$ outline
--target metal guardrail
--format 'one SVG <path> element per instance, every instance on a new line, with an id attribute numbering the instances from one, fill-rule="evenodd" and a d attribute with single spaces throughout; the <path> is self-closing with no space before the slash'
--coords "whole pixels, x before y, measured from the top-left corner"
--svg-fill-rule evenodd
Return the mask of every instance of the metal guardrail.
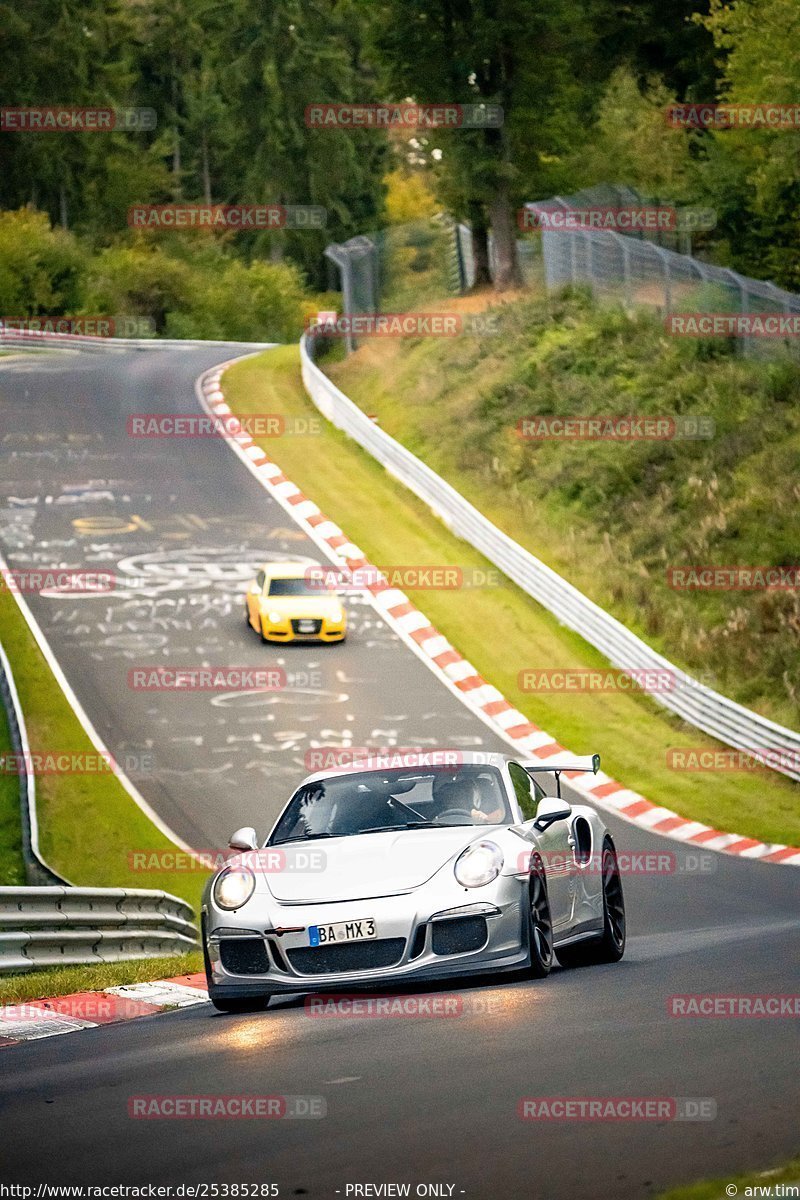
<path id="1" fill-rule="evenodd" d="M 22 844 L 27 880 L 34 886 L 18 887 L 0 886 L 0 974 L 27 972 L 40 967 L 111 962 L 181 953 L 197 948 L 197 934 L 192 907 L 173 895 L 157 890 L 74 887 L 52 869 L 40 853 L 34 774 L 28 767 L 30 752 L 25 721 L 8 658 L 0 644 L 0 697 L 6 712 L 13 751 L 18 758 Z"/>
<path id="2" fill-rule="evenodd" d="M 12 350 L 16 347 L 23 349 L 75 348 L 80 349 L 117 349 L 124 350 L 135 349 L 158 350 L 191 347 L 242 346 L 256 350 L 273 348 L 277 343 L 265 342 L 237 341 L 233 339 L 180 339 L 155 337 L 141 338 L 74 334 L 32 329 L 26 330 L 4 327 L 0 320 L 0 349 Z"/>
<path id="3" fill-rule="evenodd" d="M 3 647 L 0 642 L 0 698 L 6 713 L 12 749 L 18 757 L 22 849 L 26 878 L 30 884 L 49 885 L 69 885 L 69 881 L 53 870 L 43 857 L 39 848 L 35 785 L 35 776 L 27 765 L 30 761 L 30 751 L 24 717 L 10 665 Z"/>
<path id="4" fill-rule="evenodd" d="M 338 428 L 345 432 L 421 499 L 444 521 L 448 528 L 479 551 L 515 583 L 599 651 L 616 667 L 625 670 L 670 672 L 673 688 L 648 693 L 653 699 L 699 729 L 727 745 L 744 751 L 793 779 L 800 780 L 800 734 L 763 717 L 708 687 L 665 659 L 618 621 L 498 528 L 428 466 L 380 428 L 349 399 L 313 362 L 308 334 L 300 343 L 302 379 L 309 395 L 320 412 Z"/>
<path id="5" fill-rule="evenodd" d="M 25 972 L 44 967 L 113 962 L 182 953 L 197 948 L 197 935 L 191 907 L 181 899 L 159 890 L 57 887 L 0 888 L 0 974 Z"/>

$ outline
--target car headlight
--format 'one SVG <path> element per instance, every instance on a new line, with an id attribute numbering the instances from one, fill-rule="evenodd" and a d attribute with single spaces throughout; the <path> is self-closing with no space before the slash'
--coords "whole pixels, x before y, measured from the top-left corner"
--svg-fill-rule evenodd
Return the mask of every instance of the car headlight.
<path id="1" fill-rule="evenodd" d="M 340 608 L 333 611 L 330 618 L 332 622 L 337 624 L 342 622 L 344 618 L 343 610 Z"/>
<path id="2" fill-rule="evenodd" d="M 213 885 L 213 898 L 218 907 L 228 910 L 238 909 L 244 905 L 250 898 L 255 888 L 255 874 L 247 867 L 236 867 L 223 870 L 218 876 Z"/>
<path id="3" fill-rule="evenodd" d="M 281 614 L 271 610 L 268 614 L 268 619 L 271 623 L 275 624 L 279 624 L 283 622 L 283 618 Z"/>
<path id="4" fill-rule="evenodd" d="M 457 881 L 463 886 L 470 888 L 483 886 L 493 881 L 499 874 L 504 862 L 503 853 L 497 845 L 490 841 L 481 841 L 470 846 L 464 850 L 455 863 L 454 872 Z"/>

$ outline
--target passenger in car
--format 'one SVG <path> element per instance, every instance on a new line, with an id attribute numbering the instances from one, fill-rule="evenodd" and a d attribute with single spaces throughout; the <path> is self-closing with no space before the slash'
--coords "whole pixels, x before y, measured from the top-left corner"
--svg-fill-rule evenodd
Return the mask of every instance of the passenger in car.
<path id="1" fill-rule="evenodd" d="M 454 778 L 442 777 L 435 779 L 432 790 L 436 817 L 451 811 L 469 813 L 473 822 L 490 824 L 502 822 L 506 816 L 504 803 L 498 797 L 490 780 L 482 780 L 473 776 L 456 775 Z"/>

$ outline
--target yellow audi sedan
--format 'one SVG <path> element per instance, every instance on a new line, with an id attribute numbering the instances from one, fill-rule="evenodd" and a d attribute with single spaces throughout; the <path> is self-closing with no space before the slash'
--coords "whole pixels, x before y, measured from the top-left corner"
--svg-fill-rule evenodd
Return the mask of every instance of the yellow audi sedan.
<path id="1" fill-rule="evenodd" d="M 346 638 L 346 614 L 339 598 L 325 582 L 325 569 L 304 563 L 285 562 L 281 563 L 266 563 L 249 586 L 246 598 L 248 624 L 259 633 L 264 642 L 318 641 L 323 642 L 340 642 Z"/>

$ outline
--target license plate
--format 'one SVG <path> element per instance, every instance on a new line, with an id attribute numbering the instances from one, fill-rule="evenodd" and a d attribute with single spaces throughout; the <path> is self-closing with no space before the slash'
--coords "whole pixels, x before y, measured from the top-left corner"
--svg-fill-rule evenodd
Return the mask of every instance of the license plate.
<path id="1" fill-rule="evenodd" d="M 315 622 L 312 620 L 298 620 L 298 632 L 313 633 L 315 630 Z"/>
<path id="2" fill-rule="evenodd" d="M 315 925 L 309 926 L 309 947 L 373 939 L 377 937 L 374 919 L 362 919 L 348 922 L 341 922 L 319 926 Z"/>

